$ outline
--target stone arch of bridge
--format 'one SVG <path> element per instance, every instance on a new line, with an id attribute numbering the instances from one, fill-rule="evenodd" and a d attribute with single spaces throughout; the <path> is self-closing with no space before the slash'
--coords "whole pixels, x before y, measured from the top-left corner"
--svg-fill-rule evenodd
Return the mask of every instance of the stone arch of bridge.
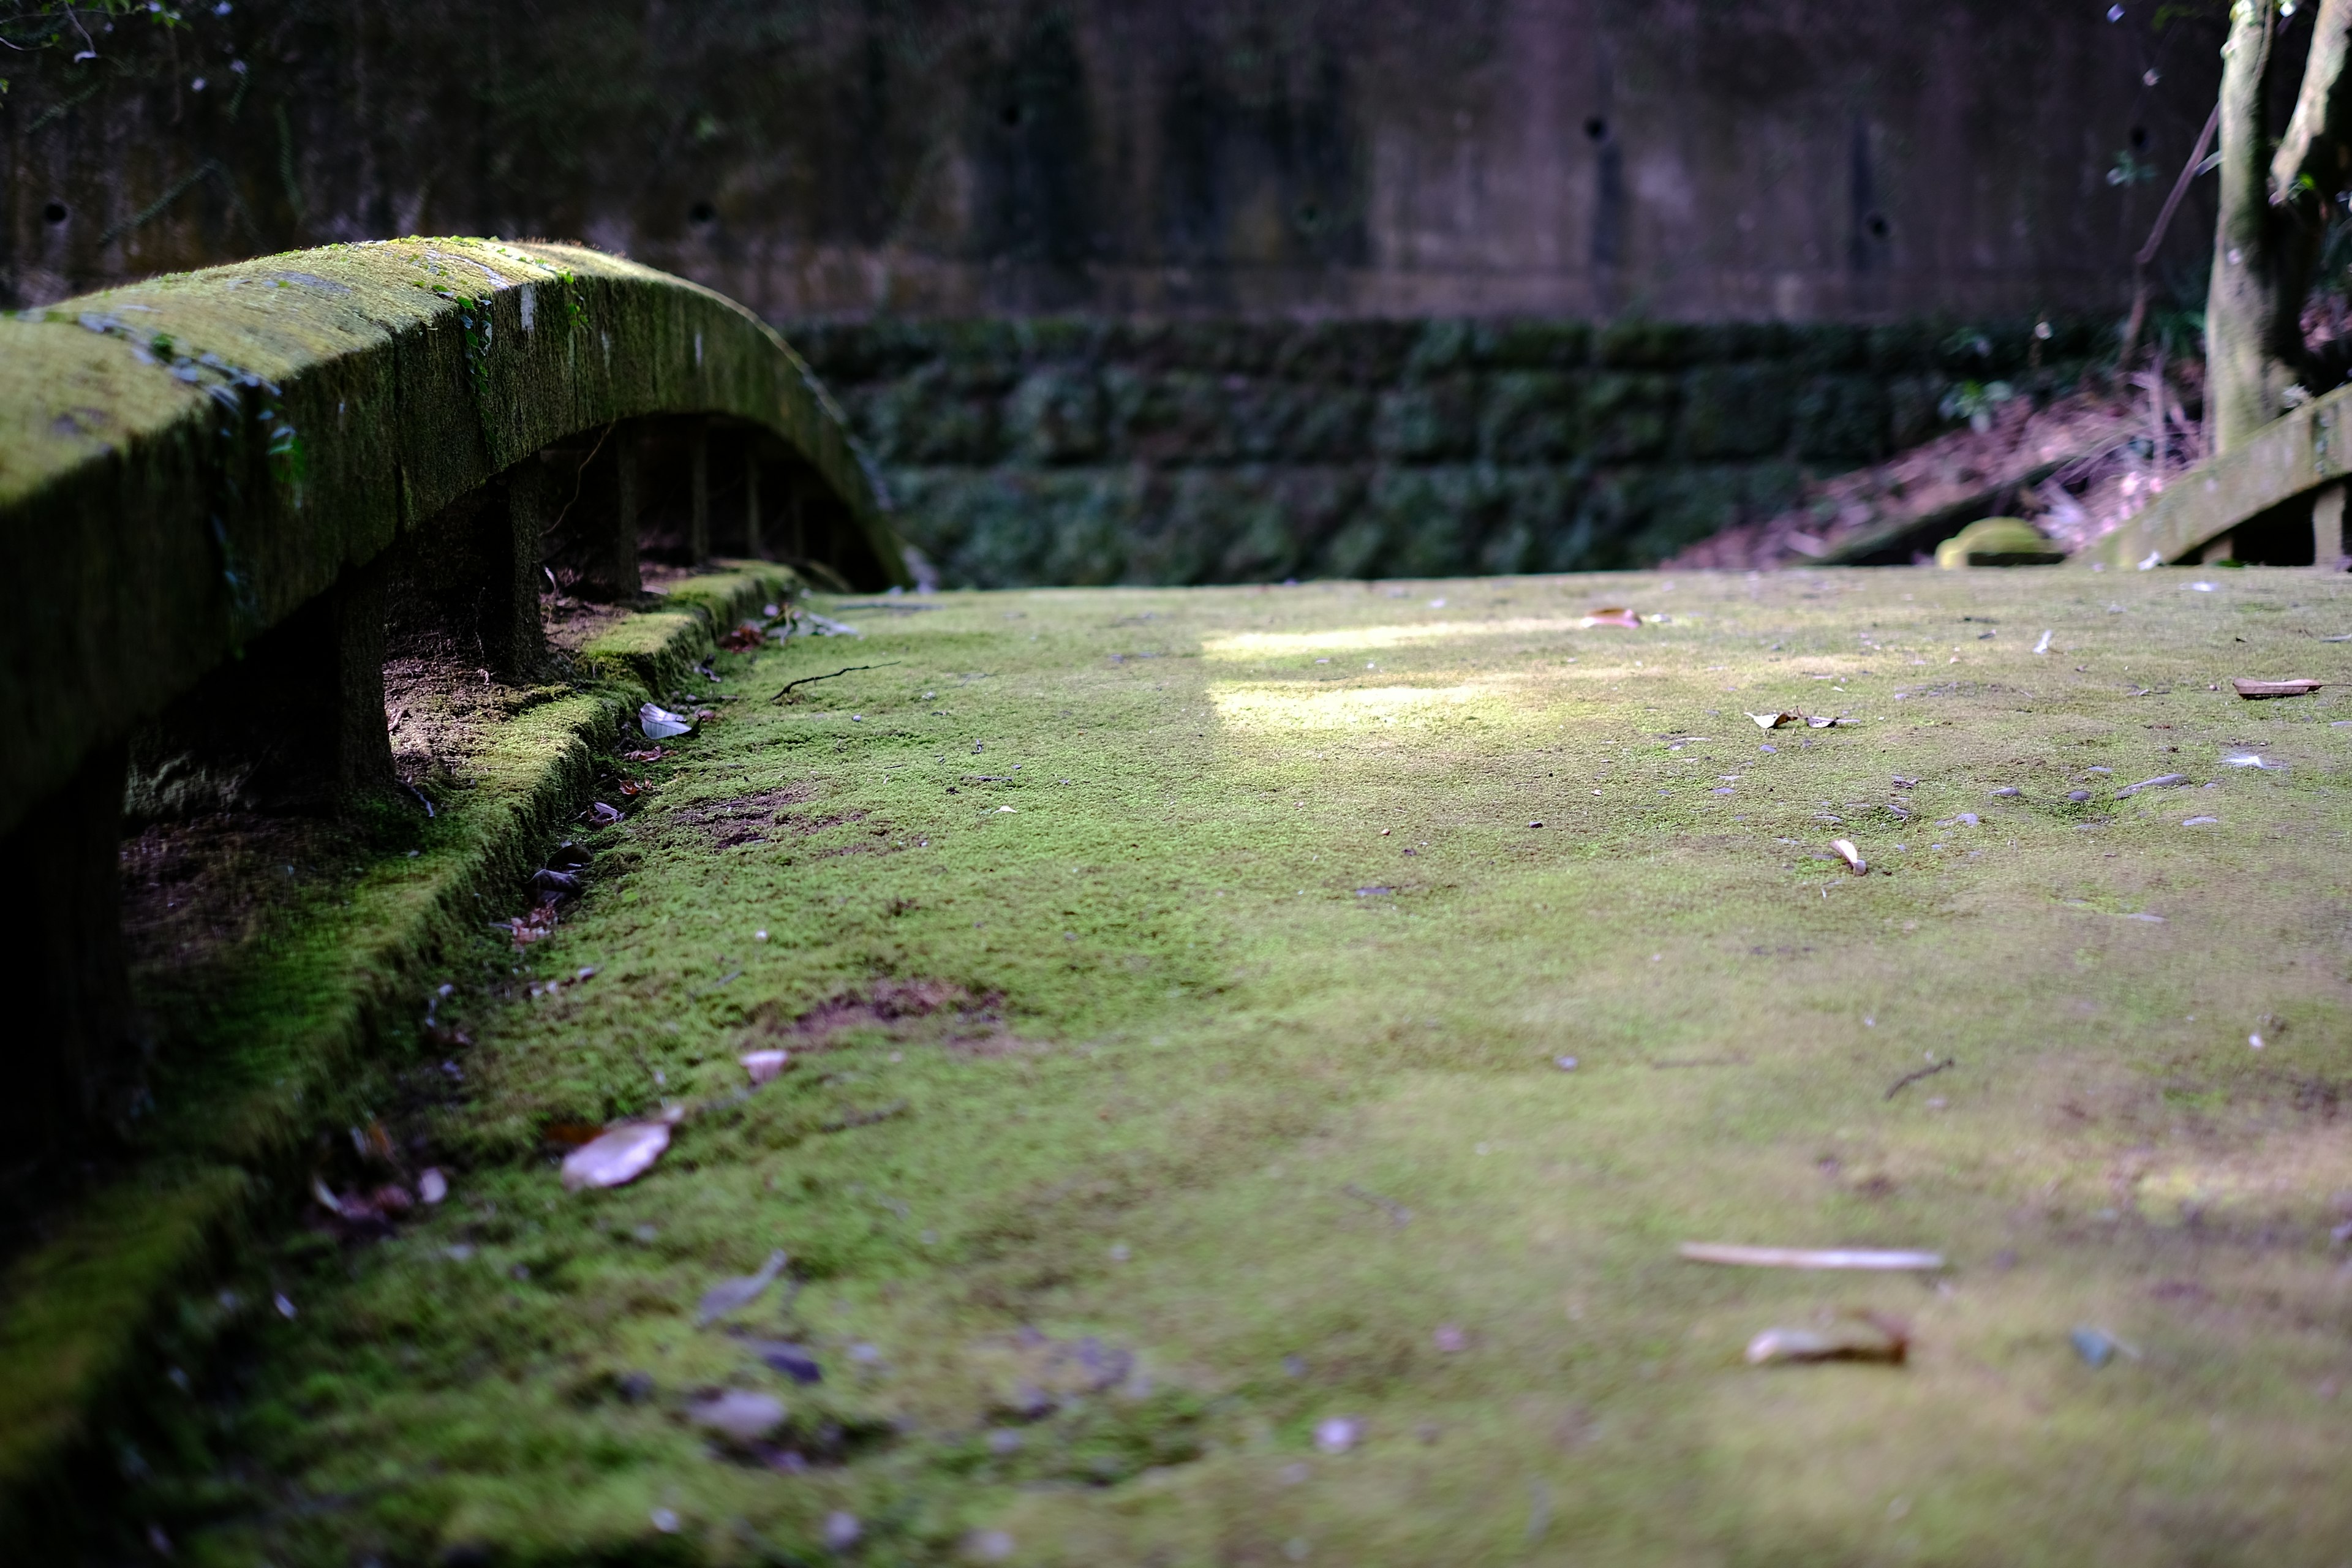
<path id="1" fill-rule="evenodd" d="M 391 782 L 383 690 L 386 637 L 428 635 L 469 650 L 486 671 L 520 679 L 544 669 L 541 592 L 622 603 L 642 595 L 648 564 L 694 564 L 719 553 L 784 561 L 820 584 L 869 591 L 910 581 L 881 495 L 825 392 L 782 338 L 733 301 L 683 280 L 582 247 L 473 239 L 411 239 L 328 247 L 170 277 L 0 319 L 0 535 L 21 586 L 18 613 L 0 619 L 0 840 L 22 880 L 0 931 L 0 971 L 26 1040 L 0 1132 L 14 1152 L 37 1151 L 92 1117 L 128 1021 L 115 870 L 124 789 L 134 762 L 240 768 L 252 793 L 284 809 L 315 810 Z"/>

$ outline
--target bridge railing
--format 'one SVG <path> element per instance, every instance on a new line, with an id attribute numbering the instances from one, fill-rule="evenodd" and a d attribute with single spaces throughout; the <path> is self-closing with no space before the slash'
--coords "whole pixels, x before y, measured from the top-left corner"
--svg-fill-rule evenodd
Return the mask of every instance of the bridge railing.
<path id="1" fill-rule="evenodd" d="M 641 590 L 640 556 L 650 545 L 687 563 L 728 551 L 792 560 L 862 590 L 908 581 L 903 553 L 837 411 L 793 350 L 753 315 L 711 290 L 583 247 L 414 237 L 294 253 L 143 283 L 0 319 L 0 540 L 20 586 L 16 612 L 0 620 L 0 841 L 20 881 L 0 921 L 0 983 L 13 1001 L 12 1093 L 0 1099 L 0 1145 L 19 1155 L 68 1142 L 97 1111 L 129 1026 L 117 871 L 125 781 L 134 750 L 237 769 L 273 806 L 315 810 L 393 783 L 383 679 L 388 588 L 402 614 L 430 613 L 499 675 L 528 675 L 541 665 L 541 591 L 624 600 Z"/>
<path id="2" fill-rule="evenodd" d="M 2317 565 L 2340 571 L 2345 567 L 2346 537 L 2343 524 L 2347 478 L 2352 475 L 2352 385 L 2315 398 L 2258 430 L 2242 445 L 2177 477 L 2137 515 L 2074 556 L 2075 563 L 2114 569 L 2236 560 L 2269 565 Z"/>

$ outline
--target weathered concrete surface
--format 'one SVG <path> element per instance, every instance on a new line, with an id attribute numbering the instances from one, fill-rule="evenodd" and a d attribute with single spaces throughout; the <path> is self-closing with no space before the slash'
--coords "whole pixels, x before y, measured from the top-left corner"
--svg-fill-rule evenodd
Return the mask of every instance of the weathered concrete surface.
<path id="1" fill-rule="evenodd" d="M 2179 477 L 2141 512 L 2082 552 L 2077 561 L 2112 569 L 2195 562 L 2210 546 L 2224 541 L 2234 557 L 2278 564 L 2315 564 L 2316 541 L 2310 532 L 2313 493 L 2352 475 L 2352 386 L 2325 395 L 2261 428 L 2242 445 Z M 2263 537 L 2232 538 L 2248 524 L 2255 524 Z M 2336 549 L 2341 552 L 2341 500 L 2336 503 Z"/>
<path id="2" fill-rule="evenodd" d="M 550 11 L 518 0 L 420 0 L 396 6 L 194 5 L 168 31 L 134 9 L 94 42 L 11 62 L 0 228 L 0 303 L 42 302 L 125 277 L 286 247 L 430 230 L 576 236 L 713 285 L 770 316 L 1065 311 L 1240 316 L 1540 313 L 1808 320 L 2123 309 L 2134 253 L 2212 104 L 2220 35 L 2205 7 L 1970 0 L 1922 7 L 1870 0 L 1305 0 L 1271 8 L 1250 0 L 1089 0 L 1076 4 L 758 0 L 718 8 L 593 0 Z M 2212 232 L 2207 184 L 2176 221 L 2158 270 L 2196 277 Z"/>
<path id="3" fill-rule="evenodd" d="M 790 347 L 751 314 L 709 290 L 585 248 L 420 239 L 329 248 L 157 279 L 0 321 L 0 546 L 35 593 L 0 631 L 0 719 L 12 741 L 0 753 L 0 831 L 67 779 L 90 746 L 121 737 L 241 647 L 503 469 L 562 437 L 646 415 L 709 413 L 752 423 L 802 456 L 862 531 L 865 559 L 846 564 L 875 585 L 905 579 L 898 547 L 835 411 Z"/>

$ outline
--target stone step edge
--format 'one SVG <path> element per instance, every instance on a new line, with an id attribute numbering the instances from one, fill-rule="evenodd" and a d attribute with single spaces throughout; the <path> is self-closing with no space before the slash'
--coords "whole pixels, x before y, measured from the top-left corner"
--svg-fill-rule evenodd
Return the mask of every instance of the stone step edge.
<path id="1" fill-rule="evenodd" d="M 365 889 L 346 921 L 349 981 L 327 1005 L 291 1027 L 287 1076 L 239 1098 L 212 1150 L 151 1160 L 82 1196 L 53 1234 L 0 1271 L 0 1537 L 25 1545 L 50 1538 L 65 1550 L 81 1503 L 77 1476 L 100 1462 L 108 1409 L 133 1401 L 173 1300 L 217 1273 L 253 1236 L 303 1120 L 303 1093 L 364 1052 L 413 1005 L 422 973 L 452 929 L 476 920 L 479 901 L 519 886 L 534 847 L 583 803 L 594 753 L 639 701 L 658 698 L 715 648 L 719 631 L 803 587 L 790 570 L 762 563 L 725 563 L 727 569 L 672 584 L 664 605 L 626 617 L 582 650 L 582 692 L 528 710 L 500 726 L 504 763 L 459 806 L 473 829 L 402 878 Z M 262 965 L 247 984 L 265 987 L 274 965 Z"/>

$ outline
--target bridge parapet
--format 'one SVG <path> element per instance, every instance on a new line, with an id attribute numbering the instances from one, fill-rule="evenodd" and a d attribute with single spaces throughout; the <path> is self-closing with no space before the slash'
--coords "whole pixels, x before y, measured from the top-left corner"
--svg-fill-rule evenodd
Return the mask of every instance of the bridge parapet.
<path id="1" fill-rule="evenodd" d="M 173 276 L 0 319 L 0 540 L 23 587 L 17 614 L 0 621 L 0 842 L 26 881 L 0 935 L 0 978 L 24 1005 L 20 1039 L 47 1039 L 0 1128 L 22 1150 L 89 1113 L 127 1006 L 113 885 L 126 770 L 136 748 L 236 753 L 284 804 L 309 808 L 393 781 L 382 698 L 387 602 L 430 601 L 488 665 L 526 670 L 541 658 L 539 590 L 558 574 L 581 595 L 624 598 L 639 590 L 639 550 L 656 540 L 687 562 L 724 542 L 744 555 L 779 555 L 865 590 L 908 581 L 903 554 L 838 412 L 795 352 L 749 311 L 709 289 L 585 247 L 460 238 L 411 239 L 328 247 Z M 460 564 L 421 575 L 415 563 L 439 553 Z"/>
<path id="2" fill-rule="evenodd" d="M 2082 551 L 2074 560 L 2111 569 L 2237 560 L 2261 564 L 2344 567 L 2346 543 L 2343 524 L 2346 480 L 2352 473 L 2352 385 L 2319 396 L 2256 431 L 2246 443 L 2181 475 L 2134 518 Z"/>

